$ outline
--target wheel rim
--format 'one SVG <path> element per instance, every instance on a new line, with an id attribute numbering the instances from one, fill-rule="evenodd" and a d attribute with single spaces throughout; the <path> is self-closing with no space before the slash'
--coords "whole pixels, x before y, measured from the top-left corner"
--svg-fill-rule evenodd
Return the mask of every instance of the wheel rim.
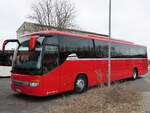
<path id="1" fill-rule="evenodd" d="M 133 78 L 136 79 L 137 75 L 136 71 L 134 71 Z"/>
<path id="2" fill-rule="evenodd" d="M 77 79 L 76 85 L 76 89 L 77 87 L 78 91 L 82 91 L 84 89 L 85 85 L 85 81 L 81 79 L 79 79 L 78 81 Z"/>

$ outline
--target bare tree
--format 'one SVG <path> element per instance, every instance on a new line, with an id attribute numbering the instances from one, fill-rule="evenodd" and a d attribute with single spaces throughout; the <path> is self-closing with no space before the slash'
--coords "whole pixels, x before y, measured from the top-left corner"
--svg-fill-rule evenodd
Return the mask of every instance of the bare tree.
<path id="1" fill-rule="evenodd" d="M 42 25 L 53 26 L 59 28 L 57 29 L 71 28 L 75 27 L 74 21 L 76 12 L 74 4 L 70 2 L 67 0 L 40 0 L 39 2 L 32 5 L 32 9 L 33 13 L 29 15 L 29 17 L 28 18 Z"/>

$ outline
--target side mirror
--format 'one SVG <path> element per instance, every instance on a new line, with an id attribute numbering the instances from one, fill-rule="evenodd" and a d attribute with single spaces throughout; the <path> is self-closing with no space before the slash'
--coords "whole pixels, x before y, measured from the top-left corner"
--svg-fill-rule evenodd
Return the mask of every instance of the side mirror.
<path id="1" fill-rule="evenodd" d="M 11 66 L 12 65 L 12 61 L 14 50 L 5 50 L 6 45 L 9 43 L 9 44 L 14 43 L 18 43 L 16 44 L 20 45 L 20 42 L 16 39 L 8 39 L 7 41 L 6 39 L 3 43 L 2 50 L 2 52 L 0 52 L 0 65 L 3 66 Z"/>
<path id="2" fill-rule="evenodd" d="M 20 42 L 16 39 L 10 39 L 6 40 L 3 42 L 2 51 L 4 53 L 6 45 L 11 42 L 18 43 L 19 46 L 20 44 Z"/>
<path id="3" fill-rule="evenodd" d="M 37 39 L 39 36 L 35 35 L 30 37 L 29 47 L 29 51 L 31 51 L 35 49 L 36 45 Z"/>

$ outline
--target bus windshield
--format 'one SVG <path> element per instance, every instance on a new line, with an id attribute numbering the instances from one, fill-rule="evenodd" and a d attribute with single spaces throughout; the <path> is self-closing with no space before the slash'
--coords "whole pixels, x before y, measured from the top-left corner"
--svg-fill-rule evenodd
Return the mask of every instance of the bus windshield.
<path id="1" fill-rule="evenodd" d="M 35 50 L 31 51 L 29 51 L 29 44 L 30 40 L 25 40 L 27 41 L 22 42 L 16 51 L 14 57 L 12 72 L 26 74 L 36 75 L 41 74 L 41 69 L 42 53 L 42 43 L 44 39 L 44 37 L 39 37 L 36 42 L 36 45 Z"/>

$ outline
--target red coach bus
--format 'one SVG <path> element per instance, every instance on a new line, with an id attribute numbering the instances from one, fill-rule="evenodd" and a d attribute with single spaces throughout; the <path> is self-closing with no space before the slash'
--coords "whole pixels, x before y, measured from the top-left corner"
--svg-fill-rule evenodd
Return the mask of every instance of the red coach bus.
<path id="1" fill-rule="evenodd" d="M 21 41 L 17 49 L 14 53 L 13 63 L 12 67 L 11 76 L 11 82 L 12 80 L 11 86 L 12 90 L 23 94 L 35 96 L 44 96 L 51 95 L 68 91 L 74 90 L 79 93 L 83 92 L 89 87 L 104 83 L 107 83 L 108 80 L 107 76 L 108 72 L 108 37 L 104 36 L 88 34 L 79 34 L 67 32 L 57 31 L 48 31 L 44 32 L 40 32 L 27 35 L 22 37 L 23 41 Z M 111 57 L 111 81 L 121 80 L 122 79 L 131 78 L 135 79 L 143 75 L 148 72 L 148 66 L 147 53 L 146 47 L 135 44 L 131 42 L 113 39 L 112 38 Z"/>

